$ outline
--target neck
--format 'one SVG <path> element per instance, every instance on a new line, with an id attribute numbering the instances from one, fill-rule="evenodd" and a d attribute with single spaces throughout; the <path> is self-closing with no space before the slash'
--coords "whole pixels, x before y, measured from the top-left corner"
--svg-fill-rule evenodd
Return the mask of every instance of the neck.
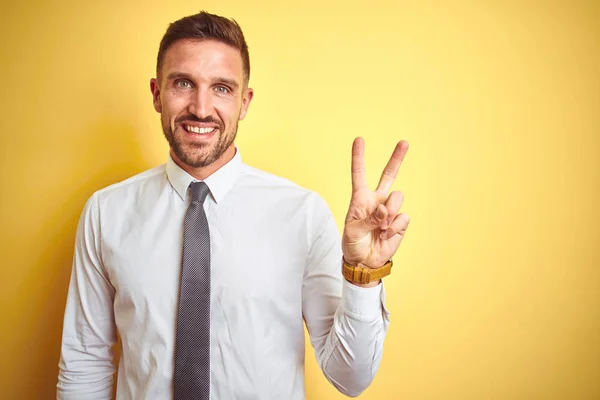
<path id="1" fill-rule="evenodd" d="M 204 180 L 222 167 L 231 160 L 235 156 L 236 152 L 234 144 L 232 144 L 216 161 L 209 165 L 203 167 L 199 167 L 195 168 L 186 164 L 179 159 L 172 149 L 170 150 L 170 154 L 173 160 L 178 166 L 189 174 L 193 177 L 198 180 Z"/>

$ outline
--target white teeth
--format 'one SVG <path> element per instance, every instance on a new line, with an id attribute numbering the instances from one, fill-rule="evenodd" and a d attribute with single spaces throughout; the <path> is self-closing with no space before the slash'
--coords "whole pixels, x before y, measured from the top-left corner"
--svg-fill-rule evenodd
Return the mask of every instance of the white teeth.
<path id="1" fill-rule="evenodd" d="M 187 131 L 199 134 L 205 134 L 213 132 L 215 128 L 214 127 L 204 128 L 194 127 L 187 125 L 185 125 L 185 127 Z"/>

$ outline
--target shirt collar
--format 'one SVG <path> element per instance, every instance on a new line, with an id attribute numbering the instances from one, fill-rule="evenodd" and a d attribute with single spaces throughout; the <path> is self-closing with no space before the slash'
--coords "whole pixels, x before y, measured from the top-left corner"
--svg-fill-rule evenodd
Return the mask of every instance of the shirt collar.
<path id="1" fill-rule="evenodd" d="M 217 204 L 222 200 L 227 193 L 233 186 L 239 175 L 242 162 L 240 153 L 236 146 L 236 153 L 232 159 L 204 180 L 208 187 L 213 198 Z M 186 201 L 189 185 L 193 182 L 198 181 L 177 165 L 169 154 L 166 167 L 166 171 L 167 177 L 170 183 L 182 200 Z"/>

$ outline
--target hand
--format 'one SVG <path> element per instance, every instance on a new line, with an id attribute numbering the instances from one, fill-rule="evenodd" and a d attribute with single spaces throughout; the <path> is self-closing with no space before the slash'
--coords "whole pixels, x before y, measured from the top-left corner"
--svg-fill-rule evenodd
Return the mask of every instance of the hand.
<path id="1" fill-rule="evenodd" d="M 395 180 L 397 174 L 408 149 L 408 141 L 400 141 L 396 146 L 393 153 L 384 170 L 376 190 L 372 192 L 367 186 L 364 162 L 364 142 L 362 138 L 356 138 L 353 144 L 352 155 L 352 197 L 346 218 L 342 242 L 342 247 L 344 258 L 350 265 L 360 265 L 372 268 L 378 268 L 385 264 L 396 252 L 402 240 L 409 223 L 409 217 L 405 214 L 398 214 L 403 202 L 403 193 L 396 191 L 388 194 Z"/>

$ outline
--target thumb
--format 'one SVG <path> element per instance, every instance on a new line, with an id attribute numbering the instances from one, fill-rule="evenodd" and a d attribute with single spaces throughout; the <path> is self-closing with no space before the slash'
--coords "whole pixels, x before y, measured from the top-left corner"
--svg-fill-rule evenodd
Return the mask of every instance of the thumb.
<path id="1" fill-rule="evenodd" d="M 377 208 L 373 212 L 373 213 L 364 220 L 366 226 L 371 230 L 380 227 L 386 221 L 388 212 L 386 207 L 382 204 L 379 204 Z"/>

